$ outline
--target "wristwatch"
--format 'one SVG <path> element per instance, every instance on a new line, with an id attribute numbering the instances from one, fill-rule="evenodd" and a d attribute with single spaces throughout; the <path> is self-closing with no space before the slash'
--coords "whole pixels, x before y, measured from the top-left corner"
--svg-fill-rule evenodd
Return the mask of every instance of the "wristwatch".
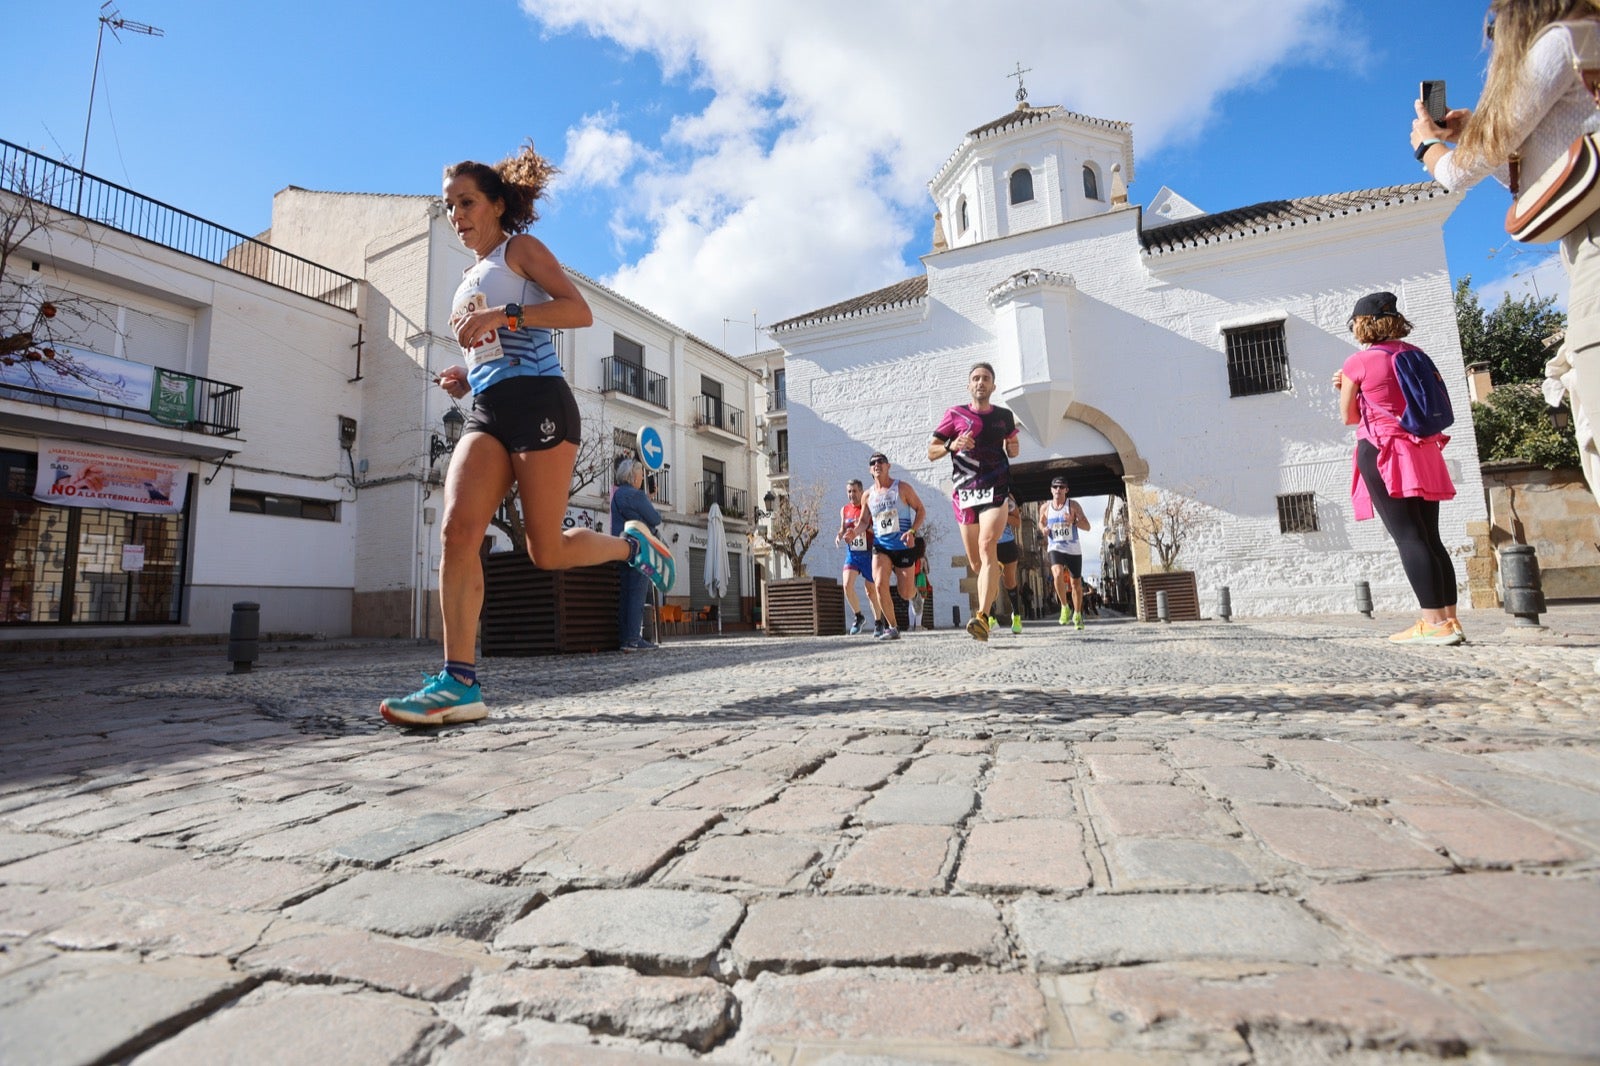
<path id="1" fill-rule="evenodd" d="M 512 331 L 518 331 L 520 328 L 520 320 L 522 313 L 522 309 L 520 305 L 516 303 L 507 303 L 504 310 L 507 320 L 507 324 L 506 328 Z"/>

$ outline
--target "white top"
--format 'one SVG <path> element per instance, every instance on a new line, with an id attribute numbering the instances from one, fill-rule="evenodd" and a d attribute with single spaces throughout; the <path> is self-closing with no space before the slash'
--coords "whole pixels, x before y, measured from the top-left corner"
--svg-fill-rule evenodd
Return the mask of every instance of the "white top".
<path id="1" fill-rule="evenodd" d="M 1517 149 L 1521 157 L 1521 179 L 1524 187 L 1530 185 L 1566 152 L 1570 145 L 1579 135 L 1600 130 L 1600 114 L 1578 71 L 1571 31 L 1566 24 L 1557 23 L 1546 28 L 1530 47 L 1523 70 L 1524 89 L 1513 101 L 1512 114 L 1514 127 L 1532 131 Z M 1454 149 L 1440 158 L 1434 170 L 1435 179 L 1449 191 L 1465 190 L 1490 173 L 1509 188 L 1509 171 L 1505 160 L 1469 168 L 1458 165 Z"/>

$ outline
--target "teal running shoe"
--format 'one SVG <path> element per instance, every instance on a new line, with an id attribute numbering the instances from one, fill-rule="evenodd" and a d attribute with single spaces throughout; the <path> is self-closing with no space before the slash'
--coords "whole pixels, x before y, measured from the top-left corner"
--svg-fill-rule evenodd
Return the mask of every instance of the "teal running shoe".
<path id="1" fill-rule="evenodd" d="M 464 684 L 445 671 L 435 675 L 427 675 L 423 687 L 408 696 L 383 700 L 380 706 L 381 717 L 392 724 L 429 726 L 467 722 L 485 718 L 487 712 L 478 683 Z"/>

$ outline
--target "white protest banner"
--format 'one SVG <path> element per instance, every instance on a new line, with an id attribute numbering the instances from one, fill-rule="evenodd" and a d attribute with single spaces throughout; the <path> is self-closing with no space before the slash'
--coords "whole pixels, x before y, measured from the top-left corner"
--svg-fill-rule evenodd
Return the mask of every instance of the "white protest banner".
<path id="1" fill-rule="evenodd" d="M 152 514 L 179 514 L 183 510 L 187 485 L 187 461 L 118 451 L 60 441 L 40 440 L 38 471 L 33 497 L 42 502 L 66 506 L 109 509 Z"/>

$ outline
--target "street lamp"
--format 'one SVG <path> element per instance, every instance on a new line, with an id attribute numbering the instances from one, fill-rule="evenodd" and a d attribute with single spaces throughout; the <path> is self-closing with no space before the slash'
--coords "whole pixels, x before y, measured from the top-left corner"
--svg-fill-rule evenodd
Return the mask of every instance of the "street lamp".
<path id="1" fill-rule="evenodd" d="M 451 452 L 460 439 L 465 422 L 465 417 L 458 407 L 453 406 L 441 417 L 445 435 L 442 440 L 436 433 L 431 435 L 429 449 L 429 466 L 435 465 L 441 456 Z"/>
<path id="2" fill-rule="evenodd" d="M 1553 427 L 1557 433 L 1564 434 L 1569 428 L 1571 421 L 1570 409 L 1563 405 L 1558 405 L 1547 407 L 1547 414 Z"/>

